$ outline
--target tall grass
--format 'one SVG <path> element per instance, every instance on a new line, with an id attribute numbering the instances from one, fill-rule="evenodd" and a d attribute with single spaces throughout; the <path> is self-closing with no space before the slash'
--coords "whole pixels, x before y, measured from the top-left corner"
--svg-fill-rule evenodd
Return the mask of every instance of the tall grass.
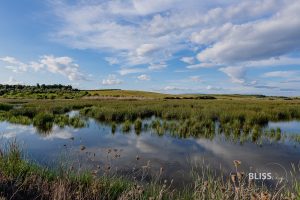
<path id="1" fill-rule="evenodd" d="M 151 125 L 154 131 L 160 135 L 168 131 L 175 135 L 182 137 L 202 137 L 211 138 L 215 135 L 216 129 L 216 124 L 219 124 L 219 131 L 229 137 L 234 136 L 235 138 L 244 137 L 251 135 L 253 141 L 257 141 L 262 136 L 273 136 L 273 134 L 263 134 L 263 127 L 270 121 L 278 121 L 285 120 L 300 119 L 300 100 L 296 99 L 288 101 L 280 99 L 270 100 L 263 98 L 264 99 L 233 98 L 235 99 L 195 100 L 196 99 L 164 100 L 88 100 L 84 99 L 76 100 L 29 100 L 19 108 L 10 108 L 5 111 L 0 111 L 0 119 L 10 121 L 14 123 L 33 124 L 40 124 L 34 121 L 41 121 L 45 128 L 51 127 L 51 123 L 46 122 L 40 117 L 46 113 L 54 116 L 53 123 L 60 126 L 69 125 L 76 127 L 81 127 L 85 124 L 78 118 L 68 119 L 62 115 L 72 110 L 79 110 L 81 116 L 90 117 L 102 122 L 115 123 L 123 123 L 125 132 L 128 132 L 129 122 L 135 124 L 144 119 L 148 119 L 154 116 L 161 121 Z M 281 134 L 276 132 L 276 139 L 281 138 Z M 5 105 L 11 105 L 6 99 Z M 136 124 L 138 132 L 140 132 L 140 127 Z M 176 121 L 176 123 L 169 123 L 169 121 Z M 14 100 L 14 105 L 17 101 L 18 100 Z"/>

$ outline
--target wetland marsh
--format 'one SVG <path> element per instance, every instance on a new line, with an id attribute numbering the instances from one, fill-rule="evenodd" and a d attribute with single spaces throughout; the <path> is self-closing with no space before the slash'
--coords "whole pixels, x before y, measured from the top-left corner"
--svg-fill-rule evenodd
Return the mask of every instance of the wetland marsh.
<path id="1" fill-rule="evenodd" d="M 166 182 L 170 190 L 176 190 L 178 199 L 190 199 L 195 193 L 195 175 L 207 177 L 201 179 L 203 185 L 208 184 L 205 180 L 211 180 L 210 185 L 217 179 L 227 180 L 232 183 L 232 172 L 237 171 L 233 161 L 239 161 L 239 170 L 246 174 L 251 173 L 267 172 L 272 174 L 274 180 L 257 181 L 262 185 L 246 195 L 244 199 L 248 199 L 254 193 L 266 192 L 273 195 L 274 199 L 282 199 L 277 194 L 293 197 L 299 192 L 298 186 L 299 174 L 298 169 L 300 150 L 300 121 L 300 100 L 296 99 L 288 100 L 280 98 L 266 98 L 235 96 L 216 96 L 216 98 L 200 98 L 190 97 L 180 98 L 134 99 L 71 99 L 73 100 L 2 99 L 0 105 L 0 134 L 2 147 L 15 139 L 30 162 L 49 169 L 65 168 L 75 170 L 78 174 L 88 172 L 97 178 L 106 177 L 121 177 L 128 181 L 139 184 L 146 188 L 155 182 L 158 188 Z M 281 189 L 272 186 L 281 178 Z M 233 199 L 237 192 L 231 192 L 227 199 Z M 168 191 L 165 198 L 169 199 L 170 191 Z M 204 198 L 208 199 L 211 194 L 216 192 L 211 192 Z M 205 170 L 209 170 L 211 175 L 207 176 Z M 159 195 L 157 190 L 152 195 Z"/>

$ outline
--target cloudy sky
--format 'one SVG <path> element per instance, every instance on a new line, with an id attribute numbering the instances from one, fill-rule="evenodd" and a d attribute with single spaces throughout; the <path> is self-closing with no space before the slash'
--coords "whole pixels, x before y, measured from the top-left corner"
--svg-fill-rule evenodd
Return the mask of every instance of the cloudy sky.
<path id="1" fill-rule="evenodd" d="M 114 88 L 157 91 L 168 93 L 238 93 L 295 96 L 300 94 L 300 0 L 184 0 L 47 0 L 43 1 L 29 0 L 11 0 L 0 3 L 0 82 L 12 84 L 33 84 L 40 83 L 51 84 L 56 83 L 69 84 L 82 89 L 93 89 Z"/>

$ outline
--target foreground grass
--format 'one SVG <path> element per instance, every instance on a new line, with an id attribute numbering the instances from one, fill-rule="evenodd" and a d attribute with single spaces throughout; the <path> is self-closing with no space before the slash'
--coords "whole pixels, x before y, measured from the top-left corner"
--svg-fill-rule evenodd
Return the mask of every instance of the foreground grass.
<path id="1" fill-rule="evenodd" d="M 55 170 L 48 169 L 28 161 L 23 157 L 18 145 L 14 142 L 4 149 L 0 149 L 0 197 L 4 199 L 81 199 L 120 199 L 124 200 L 139 199 L 162 199 L 194 199 L 196 200 L 201 199 L 205 200 L 216 199 L 220 200 L 233 199 L 270 200 L 284 199 L 289 200 L 299 199 L 300 193 L 299 182 L 295 179 L 291 187 L 287 187 L 279 183 L 276 187 L 270 189 L 263 185 L 248 181 L 243 172 L 239 172 L 238 167 L 241 163 L 238 161 L 234 161 L 237 170 L 227 178 L 215 175 L 209 168 L 206 169 L 202 168 L 202 174 L 193 172 L 194 182 L 182 189 L 178 189 L 174 187 L 166 181 L 159 180 L 159 174 L 157 180 L 146 183 L 137 181 L 134 177 L 116 177 L 105 175 L 95 177 L 92 172 L 77 172 L 63 169 Z"/>

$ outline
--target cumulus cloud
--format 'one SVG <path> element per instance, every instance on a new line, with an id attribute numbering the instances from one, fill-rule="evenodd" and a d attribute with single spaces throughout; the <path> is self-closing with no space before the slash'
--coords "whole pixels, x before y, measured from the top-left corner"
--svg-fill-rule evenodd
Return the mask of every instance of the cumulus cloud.
<path id="1" fill-rule="evenodd" d="M 6 57 L 0 58 L 0 62 L 1 61 L 7 64 L 5 67 L 17 73 L 22 72 L 26 72 L 31 69 L 35 71 L 45 70 L 52 73 L 56 74 L 60 74 L 68 78 L 69 80 L 74 81 L 83 80 L 87 80 L 86 76 L 82 73 L 81 73 L 79 69 L 79 65 L 74 62 L 72 58 L 68 57 L 56 57 L 52 55 L 44 55 L 37 61 L 32 61 L 27 64 L 13 57 Z"/>
<path id="2" fill-rule="evenodd" d="M 56 40 L 73 47 L 83 49 L 95 49 L 109 52 L 113 51 L 118 58 L 128 65 L 145 64 L 155 61 L 166 61 L 173 58 L 173 54 L 183 49 L 190 49 L 189 41 L 199 44 L 208 44 L 222 39 L 223 35 L 230 34 L 235 27 L 235 23 L 240 24 L 271 15 L 278 11 L 281 7 L 285 7 L 285 1 L 281 0 L 258 0 L 243 2 L 233 0 L 224 2 L 220 1 L 198 1 L 188 0 L 183 2 L 178 0 L 173 1 L 169 0 L 156 1 L 138 1 L 134 0 L 126 1 L 103 1 L 86 3 L 84 4 L 78 0 L 72 5 L 64 1 L 57 0 L 52 3 L 55 14 L 62 22 L 53 36 Z"/>
<path id="3" fill-rule="evenodd" d="M 149 81 L 151 79 L 150 76 L 146 75 L 147 74 L 143 74 L 137 77 L 139 80 L 145 81 Z"/>
<path id="4" fill-rule="evenodd" d="M 44 66 L 48 71 L 53 73 L 56 74 L 60 74 L 68 78 L 69 80 L 74 81 L 83 80 L 87 80 L 85 76 L 79 71 L 79 65 L 74 62 L 72 58 L 68 57 L 55 57 L 51 55 L 42 56 L 42 57 L 40 61 L 40 64 Z"/>
<path id="5" fill-rule="evenodd" d="M 179 60 L 187 64 L 186 70 L 206 68 L 214 68 L 224 73 L 235 83 L 250 86 L 259 86 L 258 84 L 248 80 L 246 72 L 253 68 L 260 67 L 269 67 L 291 65 L 300 65 L 300 60 L 297 56 L 300 49 L 300 5 L 298 0 L 262 0 L 242 1 L 234 0 L 222 1 L 218 0 L 202 1 L 188 0 L 184 1 L 174 0 L 155 0 L 151 1 L 143 0 L 113 1 L 89 1 L 84 3 L 80 0 L 76 0 L 71 3 L 63 0 L 56 0 L 52 5 L 55 15 L 61 23 L 57 26 L 53 34 L 55 40 L 73 48 L 84 49 L 92 49 L 97 51 L 104 52 L 109 56 L 104 59 L 111 65 L 122 65 L 118 72 L 121 76 L 136 73 L 146 73 L 152 70 L 160 70 L 166 68 L 169 61 Z M 37 71 L 40 65 L 35 65 Z M 259 78 L 268 78 L 261 75 Z"/>
<path id="6" fill-rule="evenodd" d="M 119 79 L 117 79 L 116 75 L 110 74 L 107 78 L 102 80 L 102 85 L 118 85 L 122 83 L 123 82 Z"/>
<path id="7" fill-rule="evenodd" d="M 180 60 L 185 63 L 187 63 L 191 65 L 194 64 L 195 59 L 193 58 L 195 57 L 182 57 Z"/>
<path id="8" fill-rule="evenodd" d="M 29 66 L 13 57 L 7 56 L 5 57 L 0 58 L 0 61 L 4 62 L 7 65 L 4 67 L 16 73 L 21 72 L 25 72 L 27 71 Z"/>
<path id="9" fill-rule="evenodd" d="M 291 3 L 285 7 L 278 13 L 269 19 L 231 26 L 227 31 L 228 33 L 224 35 L 222 39 L 215 42 L 211 47 L 207 48 L 198 54 L 197 57 L 200 61 L 204 62 L 229 63 L 233 63 L 245 61 L 260 60 L 272 57 L 280 56 L 294 51 L 299 50 L 300 42 L 299 34 L 300 32 L 300 4 L 296 1 L 291 1 Z"/>

